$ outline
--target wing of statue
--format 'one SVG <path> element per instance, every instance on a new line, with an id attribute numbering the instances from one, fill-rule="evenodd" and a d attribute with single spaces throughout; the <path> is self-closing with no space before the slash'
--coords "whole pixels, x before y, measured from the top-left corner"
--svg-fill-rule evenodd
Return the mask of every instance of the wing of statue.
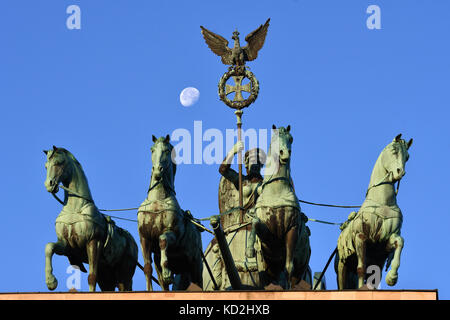
<path id="1" fill-rule="evenodd" d="M 226 65 L 232 65 L 232 50 L 228 46 L 228 41 L 223 37 L 208 30 L 200 25 L 202 34 L 209 48 L 217 55 L 221 57 L 222 62 Z"/>
<path id="2" fill-rule="evenodd" d="M 232 182 L 222 176 L 220 180 L 219 187 L 219 213 L 223 213 L 233 208 L 239 207 L 239 192 L 236 188 Z"/>
<path id="3" fill-rule="evenodd" d="M 260 25 L 256 30 L 247 35 L 245 39 L 248 43 L 243 49 L 244 51 L 246 61 L 251 61 L 257 58 L 258 51 L 263 47 L 269 26 L 270 18 L 269 18 L 264 25 Z"/>

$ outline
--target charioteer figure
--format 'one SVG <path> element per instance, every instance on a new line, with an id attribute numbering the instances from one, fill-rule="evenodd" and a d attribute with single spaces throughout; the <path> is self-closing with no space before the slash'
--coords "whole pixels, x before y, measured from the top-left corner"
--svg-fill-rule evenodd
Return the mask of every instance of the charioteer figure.
<path id="1" fill-rule="evenodd" d="M 242 180 L 243 210 L 240 210 L 239 199 L 239 173 L 231 168 L 232 161 L 237 154 L 241 153 L 244 148 L 243 142 L 238 141 L 227 154 L 219 168 L 221 176 L 219 187 L 219 210 L 221 213 L 220 221 L 226 235 L 233 234 L 233 236 L 229 236 L 227 242 L 231 249 L 235 266 L 239 273 L 239 277 L 243 285 L 258 287 L 259 283 L 257 272 L 259 272 L 255 261 L 249 261 L 245 256 L 245 247 L 241 243 L 246 243 L 251 231 L 251 219 L 246 213 L 254 207 L 257 199 L 257 194 L 256 189 L 262 182 L 263 178 L 261 174 L 261 170 L 266 160 L 266 154 L 262 149 L 256 148 L 247 151 L 244 156 L 244 162 L 246 169 L 247 175 L 242 175 Z M 210 260 L 212 267 L 212 272 L 216 282 L 217 289 L 224 290 L 232 286 L 228 277 L 224 261 L 218 243 L 211 243 Z M 206 289 L 211 288 L 206 285 Z M 207 274 L 204 278 L 208 278 Z"/>
<path id="2" fill-rule="evenodd" d="M 244 161 L 247 174 L 242 177 L 243 198 L 244 212 L 248 211 L 250 209 L 255 205 L 257 197 L 257 192 L 255 192 L 258 185 L 262 182 L 263 178 L 261 174 L 261 170 L 265 162 L 266 156 L 264 151 L 259 148 L 254 148 L 245 152 Z M 228 153 L 221 165 L 219 169 L 220 174 L 233 185 L 237 193 L 239 190 L 239 174 L 231 168 L 231 163 L 234 156 L 243 150 L 244 146 L 242 141 L 238 141 Z"/>

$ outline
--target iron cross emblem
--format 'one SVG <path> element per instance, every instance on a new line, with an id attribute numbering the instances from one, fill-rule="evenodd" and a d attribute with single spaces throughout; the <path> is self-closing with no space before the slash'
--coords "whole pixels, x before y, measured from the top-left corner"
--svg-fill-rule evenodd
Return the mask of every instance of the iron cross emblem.
<path id="1" fill-rule="evenodd" d="M 226 95 L 235 92 L 235 95 L 233 101 L 244 101 L 244 99 L 242 95 L 242 92 L 246 92 L 251 93 L 251 84 L 250 82 L 244 85 L 242 85 L 242 80 L 246 77 L 242 76 L 233 76 L 234 81 L 235 85 L 234 86 L 226 84 Z"/>

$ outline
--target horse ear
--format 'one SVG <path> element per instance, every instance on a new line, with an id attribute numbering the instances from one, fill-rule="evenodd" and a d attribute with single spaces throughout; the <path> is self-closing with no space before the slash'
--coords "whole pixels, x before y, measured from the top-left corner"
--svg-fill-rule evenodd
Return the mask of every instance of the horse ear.
<path id="1" fill-rule="evenodd" d="M 291 128 L 291 127 L 289 124 L 286 128 L 286 131 L 289 132 Z"/>
<path id="2" fill-rule="evenodd" d="M 168 133 L 165 138 L 165 142 L 168 143 L 170 142 L 170 136 Z"/>
<path id="3" fill-rule="evenodd" d="M 413 142 L 413 141 L 412 137 L 407 144 L 407 149 L 409 149 Z"/>
<path id="4" fill-rule="evenodd" d="M 273 124 L 272 127 L 273 130 L 276 130 L 277 128 L 275 124 Z"/>
<path id="5" fill-rule="evenodd" d="M 47 156 L 48 152 L 47 150 L 43 150 L 43 151 Z"/>
<path id="6" fill-rule="evenodd" d="M 397 135 L 394 140 L 395 142 L 399 142 L 401 138 L 402 134 L 401 133 Z"/>
<path id="7" fill-rule="evenodd" d="M 152 141 L 155 142 L 157 141 L 157 137 L 156 139 L 155 135 L 152 135 Z"/>
<path id="8" fill-rule="evenodd" d="M 53 145 L 53 150 L 56 151 L 59 149 L 57 147 Z"/>

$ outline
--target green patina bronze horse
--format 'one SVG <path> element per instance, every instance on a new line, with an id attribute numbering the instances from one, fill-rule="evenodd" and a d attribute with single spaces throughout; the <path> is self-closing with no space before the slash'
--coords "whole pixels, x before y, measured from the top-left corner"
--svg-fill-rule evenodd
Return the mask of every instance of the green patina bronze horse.
<path id="1" fill-rule="evenodd" d="M 146 290 L 153 290 L 151 279 L 152 273 L 152 252 L 155 259 L 155 265 L 160 285 L 163 290 L 169 290 L 169 284 L 174 283 L 173 290 L 185 290 L 192 281 L 202 288 L 202 245 L 200 231 L 191 221 L 192 217 L 189 212 L 181 209 L 176 198 L 174 186 L 174 181 L 176 170 L 176 165 L 172 158 L 173 147 L 170 143 L 170 136 L 157 138 L 153 136 L 154 144 L 151 148 L 152 154 L 152 171 L 150 185 L 147 197 L 138 210 L 138 229 L 140 237 L 141 247 L 145 263 L 144 270 L 146 277 Z M 174 274 L 178 275 L 175 279 Z"/>
<path id="2" fill-rule="evenodd" d="M 51 290 L 56 289 L 58 282 L 53 274 L 52 257 L 54 253 L 67 256 L 71 265 L 78 266 L 82 272 L 86 272 L 83 263 L 89 263 L 89 271 L 88 282 L 90 291 L 95 291 L 97 282 L 102 291 L 114 291 L 117 286 L 120 291 L 132 291 L 132 279 L 137 263 L 138 250 L 137 245 L 132 236 L 127 231 L 116 226 L 113 220 L 99 212 L 92 198 L 87 179 L 81 165 L 69 151 L 63 148 L 52 147 L 54 149 L 44 152 L 47 156 L 47 161 L 45 165 L 48 173 L 45 182 L 46 190 L 54 195 L 58 190 L 61 182 L 65 191 L 64 206 L 56 220 L 55 225 L 58 242 L 47 244 L 45 248 L 46 263 L 45 267 L 47 287 Z"/>
<path id="3" fill-rule="evenodd" d="M 409 157 L 408 150 L 412 143 L 412 139 L 408 142 L 402 139 L 400 134 L 388 145 L 383 149 L 376 162 L 371 177 L 365 200 L 358 212 L 352 212 L 347 220 L 341 227 L 342 231 L 338 240 L 338 253 L 336 257 L 335 264 L 339 289 L 354 289 L 362 287 L 367 279 L 366 266 L 375 265 L 381 270 L 386 262 L 386 271 L 391 266 L 385 280 L 389 286 L 395 285 L 398 278 L 398 269 L 400 265 L 400 257 L 404 242 L 400 234 L 403 218 L 402 213 L 397 204 L 394 184 L 400 181 L 405 174 L 405 165 Z"/>
<path id="4" fill-rule="evenodd" d="M 264 262 L 263 266 L 259 263 L 260 271 L 264 274 L 260 277 L 267 283 L 273 282 L 287 288 L 292 288 L 302 280 L 311 283 L 311 277 L 308 265 L 311 253 L 309 239 L 310 233 L 309 228 L 305 225 L 307 218 L 302 212 L 294 188 L 290 172 L 291 146 L 293 139 L 290 133 L 290 126 L 277 128 L 273 125 L 274 134 L 272 137 L 267 159 L 264 179 L 257 191 L 259 195 L 253 213 L 252 235 L 247 250 L 247 256 L 252 257 L 255 253 L 253 246 L 255 233 L 259 238 L 261 245 L 261 251 Z"/>

